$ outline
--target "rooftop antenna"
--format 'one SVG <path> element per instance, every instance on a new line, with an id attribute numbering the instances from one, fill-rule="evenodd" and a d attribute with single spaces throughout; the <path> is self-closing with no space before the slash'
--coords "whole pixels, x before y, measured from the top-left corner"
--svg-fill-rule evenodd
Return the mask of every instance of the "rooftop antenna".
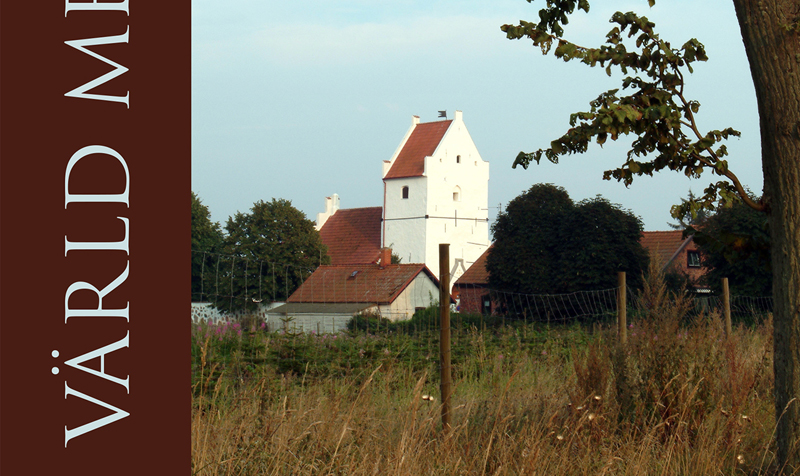
<path id="1" fill-rule="evenodd" d="M 446 110 L 442 110 L 438 111 L 438 116 L 439 118 L 443 118 L 447 119 L 447 117 Z"/>

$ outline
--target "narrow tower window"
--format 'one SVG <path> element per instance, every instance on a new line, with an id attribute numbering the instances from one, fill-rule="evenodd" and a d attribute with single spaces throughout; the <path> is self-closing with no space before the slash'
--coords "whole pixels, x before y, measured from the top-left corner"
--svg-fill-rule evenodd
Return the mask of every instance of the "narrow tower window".
<path id="1" fill-rule="evenodd" d="M 409 195 L 409 188 L 408 186 L 404 186 L 402 189 L 402 198 L 404 199 L 408 199 Z"/>
<path id="2" fill-rule="evenodd" d="M 461 156 L 459 155 L 457 155 L 456 159 L 456 163 L 460 163 L 461 160 Z"/>

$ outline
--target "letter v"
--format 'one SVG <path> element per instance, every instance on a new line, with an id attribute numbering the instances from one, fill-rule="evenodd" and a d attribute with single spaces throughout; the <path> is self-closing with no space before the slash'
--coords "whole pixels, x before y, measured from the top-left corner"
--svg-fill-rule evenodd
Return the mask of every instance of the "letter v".
<path id="1" fill-rule="evenodd" d="M 70 395 L 76 396 L 82 399 L 103 407 L 114 412 L 110 415 L 70 430 L 65 426 L 65 449 L 70 440 L 89 432 L 129 416 L 129 413 L 92 397 L 70 388 L 65 380 L 65 399 Z"/>

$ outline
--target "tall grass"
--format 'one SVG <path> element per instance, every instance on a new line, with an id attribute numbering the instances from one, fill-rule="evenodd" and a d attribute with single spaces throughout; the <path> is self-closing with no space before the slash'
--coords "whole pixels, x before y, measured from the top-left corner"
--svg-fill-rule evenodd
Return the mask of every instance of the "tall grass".
<path id="1" fill-rule="evenodd" d="M 589 333 L 579 327 L 489 326 L 484 330 L 473 323 L 454 332 L 454 393 L 452 402 L 453 428 L 447 433 L 441 432 L 435 333 L 424 327 L 404 334 L 385 325 L 382 333 L 355 332 L 336 336 L 262 332 L 257 326 L 195 327 L 193 335 L 192 471 L 199 475 L 415 475 L 686 474 L 774 474 L 771 321 L 752 327 L 737 326 L 730 337 L 725 337 L 719 315 L 688 316 L 683 300 L 667 294 L 655 280 L 641 301 L 650 303 L 633 313 L 627 348 L 618 348 L 613 325 Z"/>

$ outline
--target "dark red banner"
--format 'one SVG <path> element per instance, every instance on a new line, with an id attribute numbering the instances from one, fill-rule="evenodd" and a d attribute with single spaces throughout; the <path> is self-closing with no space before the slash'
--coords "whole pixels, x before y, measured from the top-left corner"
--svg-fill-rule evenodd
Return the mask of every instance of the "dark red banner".
<path id="1" fill-rule="evenodd" d="M 4 1 L 0 7 L 0 474 L 57 474 L 104 475 L 185 474 L 190 470 L 189 234 L 190 150 L 190 39 L 191 1 L 161 1 L 67 2 Z"/>

